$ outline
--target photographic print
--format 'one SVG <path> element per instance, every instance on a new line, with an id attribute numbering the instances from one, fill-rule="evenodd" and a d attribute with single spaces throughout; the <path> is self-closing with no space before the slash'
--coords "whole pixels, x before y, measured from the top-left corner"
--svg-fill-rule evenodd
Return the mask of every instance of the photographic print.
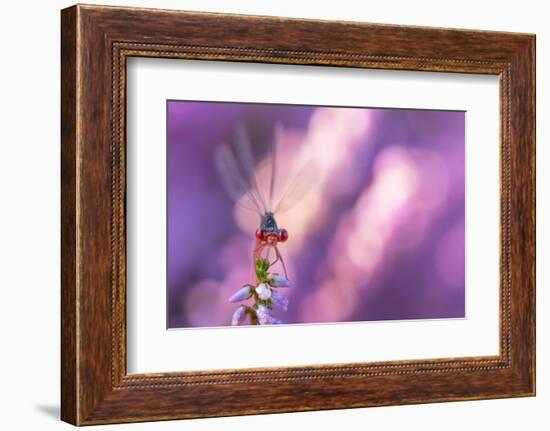
<path id="1" fill-rule="evenodd" d="M 167 256 L 167 325 L 169 329 L 253 325 L 304 324 L 422 319 L 465 318 L 465 111 L 453 111 L 168 100 L 167 105 Z"/>

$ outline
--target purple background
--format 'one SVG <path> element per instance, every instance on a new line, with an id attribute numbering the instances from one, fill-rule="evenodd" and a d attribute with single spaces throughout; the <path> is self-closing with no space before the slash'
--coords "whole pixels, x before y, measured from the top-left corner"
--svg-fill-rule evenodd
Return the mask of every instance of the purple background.
<path id="1" fill-rule="evenodd" d="M 168 327 L 227 326 L 237 305 L 226 300 L 245 283 L 252 282 L 252 260 L 253 234 L 259 223 L 258 216 L 235 205 L 223 186 L 214 165 L 214 154 L 219 145 L 233 141 L 238 123 L 246 126 L 258 161 L 267 155 L 277 122 L 285 129 L 278 149 L 284 171 L 277 176 L 284 181 L 290 175 L 292 163 L 303 153 L 313 158 L 318 168 L 312 189 L 290 210 L 277 216 L 278 226 L 288 228 L 290 239 L 280 247 L 288 267 L 293 286 L 283 292 L 290 301 L 288 312 L 278 315 L 286 323 L 303 323 L 465 317 L 465 113 L 454 111 L 317 107 L 309 106 L 169 101 L 167 126 L 168 166 Z"/>

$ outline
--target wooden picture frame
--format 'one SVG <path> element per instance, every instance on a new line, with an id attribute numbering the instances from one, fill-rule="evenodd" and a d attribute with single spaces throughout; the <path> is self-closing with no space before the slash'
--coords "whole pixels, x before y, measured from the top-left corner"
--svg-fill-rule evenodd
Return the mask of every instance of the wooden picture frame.
<path id="1" fill-rule="evenodd" d="M 75 425 L 82 425 L 405 404 L 525 396 L 535 395 L 535 35 L 525 34 L 415 27 L 111 7 L 78 5 L 62 10 L 61 41 L 62 234 L 61 419 Z M 500 355 L 494 356 L 239 370 L 143 374 L 126 374 L 125 193 L 125 134 L 126 60 L 133 56 L 330 66 L 402 70 L 454 72 L 498 75 L 500 79 L 501 218 L 500 223 Z"/>

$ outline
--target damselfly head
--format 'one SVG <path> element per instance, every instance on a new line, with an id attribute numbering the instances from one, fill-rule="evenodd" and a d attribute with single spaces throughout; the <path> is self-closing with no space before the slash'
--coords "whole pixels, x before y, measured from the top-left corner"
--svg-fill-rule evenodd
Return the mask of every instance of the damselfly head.
<path id="1" fill-rule="evenodd" d="M 279 242 L 283 243 L 287 241 L 289 236 L 287 229 L 279 229 L 278 232 L 267 232 L 259 227 L 256 232 L 256 237 L 258 241 L 267 243 L 270 245 L 275 245 Z"/>
<path id="2" fill-rule="evenodd" d="M 279 242 L 285 242 L 288 238 L 288 231 L 283 228 L 279 228 L 277 224 L 273 212 L 266 212 L 261 216 L 260 227 L 256 232 L 256 237 L 259 241 L 266 242 L 271 245 L 275 245 Z"/>

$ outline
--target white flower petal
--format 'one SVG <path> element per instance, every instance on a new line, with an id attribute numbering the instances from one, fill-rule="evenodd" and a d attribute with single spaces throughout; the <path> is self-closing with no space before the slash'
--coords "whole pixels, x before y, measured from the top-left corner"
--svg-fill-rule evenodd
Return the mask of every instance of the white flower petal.
<path id="1" fill-rule="evenodd" d="M 258 296 L 261 300 L 267 300 L 271 298 L 272 292 L 270 287 L 265 283 L 260 283 L 256 288 L 255 290 Z"/>

